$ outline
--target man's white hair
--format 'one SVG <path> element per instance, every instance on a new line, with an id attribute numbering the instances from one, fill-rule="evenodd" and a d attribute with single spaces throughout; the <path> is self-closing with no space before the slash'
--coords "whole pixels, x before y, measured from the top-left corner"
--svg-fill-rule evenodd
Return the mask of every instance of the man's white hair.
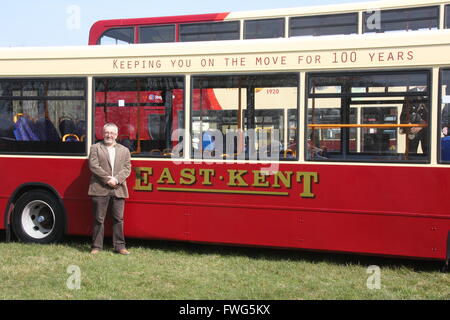
<path id="1" fill-rule="evenodd" d="M 118 131 L 118 126 L 116 124 L 112 123 L 108 123 L 103 126 L 103 131 L 107 130 L 105 129 L 109 127 L 110 127 L 115 129 L 118 134 L 119 129 Z"/>

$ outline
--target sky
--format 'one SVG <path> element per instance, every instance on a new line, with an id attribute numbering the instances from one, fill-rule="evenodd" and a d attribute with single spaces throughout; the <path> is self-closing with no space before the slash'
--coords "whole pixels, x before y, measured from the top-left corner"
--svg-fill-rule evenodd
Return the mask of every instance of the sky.
<path id="1" fill-rule="evenodd" d="M 318 0 L 314 1 L 308 0 L 221 0 L 89 0 L 15 0 L 11 1 L 3 1 L 0 13 L 0 47 L 58 46 L 87 45 L 89 30 L 93 23 L 99 20 L 110 19 L 150 17 L 240 11 L 267 9 L 273 9 L 357 2 L 367 2 L 362 0 Z"/>

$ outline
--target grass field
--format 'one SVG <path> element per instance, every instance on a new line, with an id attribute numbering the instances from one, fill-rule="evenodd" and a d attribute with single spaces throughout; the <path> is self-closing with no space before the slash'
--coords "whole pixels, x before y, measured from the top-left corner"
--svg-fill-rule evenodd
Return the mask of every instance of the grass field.
<path id="1" fill-rule="evenodd" d="M 260 300 L 363 299 L 450 299 L 450 273 L 440 273 L 442 263 L 404 260 L 348 255 L 272 249 L 230 247 L 159 241 L 128 241 L 131 256 L 123 256 L 113 253 L 110 246 L 96 256 L 89 255 L 89 238 L 71 238 L 59 245 L 38 245 L 0 242 L 0 299 L 158 299 L 256 299 Z M 366 282 L 372 274 L 366 273 L 372 264 L 380 268 L 380 289 L 369 289 Z"/>

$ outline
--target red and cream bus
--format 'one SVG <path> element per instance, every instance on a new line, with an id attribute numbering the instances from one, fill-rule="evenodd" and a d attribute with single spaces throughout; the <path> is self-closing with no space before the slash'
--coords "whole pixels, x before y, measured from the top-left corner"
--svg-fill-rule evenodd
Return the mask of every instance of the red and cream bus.
<path id="1" fill-rule="evenodd" d="M 450 180 L 450 162 L 447 132 L 450 100 L 450 30 L 400 32 L 279 39 L 270 39 L 58 48 L 0 49 L 0 162 L 3 169 L 0 190 L 0 226 L 23 241 L 47 243 L 59 240 L 64 235 L 91 235 L 91 200 L 86 196 L 90 174 L 87 161 L 89 146 L 102 139 L 101 128 L 105 122 L 115 122 L 119 127 L 119 141 L 131 150 L 133 171 L 128 181 L 130 194 L 125 211 L 126 237 L 331 251 L 449 261 L 450 215 L 446 201 Z"/>
<path id="2" fill-rule="evenodd" d="M 303 7 L 286 9 L 233 12 L 177 16 L 105 20 L 97 21 L 91 28 L 89 36 L 89 45 L 96 45 L 144 43 L 155 43 L 205 41 L 239 40 L 252 39 L 287 38 L 309 36 L 344 35 L 418 30 L 425 29 L 444 29 L 450 27 L 448 16 L 450 12 L 448 1 L 442 0 L 411 0 L 407 1 L 377 1 L 350 3 L 335 5 Z"/>

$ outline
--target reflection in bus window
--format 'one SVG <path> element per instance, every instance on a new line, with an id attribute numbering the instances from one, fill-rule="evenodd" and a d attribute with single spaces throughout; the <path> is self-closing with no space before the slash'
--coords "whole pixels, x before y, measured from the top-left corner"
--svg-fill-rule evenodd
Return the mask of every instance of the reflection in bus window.
<path id="1" fill-rule="evenodd" d="M 167 25 L 165 26 L 147 26 L 139 28 L 139 43 L 160 43 L 175 42 L 175 25 Z"/>
<path id="2" fill-rule="evenodd" d="M 95 120 L 95 141 L 102 140 L 102 128 L 105 123 L 112 122 L 119 126 L 118 142 L 124 145 L 130 149 L 132 156 L 149 157 L 178 157 L 180 153 L 174 154 L 174 149 L 181 140 L 174 132 L 184 127 L 183 117 L 184 99 L 184 80 L 180 77 L 138 77 L 134 78 L 95 78 L 96 97 Z"/>
<path id="3" fill-rule="evenodd" d="M 330 152 L 339 152 L 341 149 L 341 132 L 340 128 L 329 127 L 319 131 L 313 130 L 311 131 L 309 136 L 310 142 L 309 146 L 314 148 L 314 154 L 322 156 Z M 321 108 L 314 111 L 314 119 L 312 119 L 312 109 L 308 109 L 308 123 L 317 123 L 317 121 L 323 124 L 337 124 L 341 123 L 341 112 L 340 108 L 333 107 L 335 108 Z M 356 129 L 352 128 L 350 131 L 350 150 L 356 150 Z M 350 108 L 350 123 L 356 123 L 356 108 Z M 332 101 L 321 100 L 324 103 L 330 103 L 329 107 L 332 105 Z"/>
<path id="4" fill-rule="evenodd" d="M 441 148 L 440 153 L 442 162 L 450 163 L 450 70 L 445 69 L 441 71 L 441 134 L 440 138 L 441 144 Z"/>
<path id="5" fill-rule="evenodd" d="M 85 154 L 86 122 L 86 103 L 85 99 L 86 81 L 82 79 L 54 79 L 50 80 L 23 79 L 19 80 L 0 80 L 0 152 L 13 153 L 66 154 Z"/>
<path id="6" fill-rule="evenodd" d="M 272 160 L 287 159 L 293 159 L 297 158 L 298 84 L 298 74 L 272 74 L 263 76 L 257 75 L 203 76 L 193 77 L 194 90 L 193 95 L 192 122 L 192 144 L 194 158 L 216 158 L 257 160 L 268 159 Z"/>
<path id="7" fill-rule="evenodd" d="M 356 34 L 358 31 L 358 13 L 350 13 L 348 14 L 325 15 L 294 17 L 289 19 L 290 25 L 290 37 L 303 36 L 318 36 L 344 34 Z"/>
<path id="8" fill-rule="evenodd" d="M 403 9 L 383 10 L 380 12 L 364 12 L 364 33 L 378 32 L 400 31 L 423 30 L 438 29 L 439 25 L 439 6 L 433 6 L 431 7 L 424 7 Z M 374 19 L 374 14 L 380 14 L 379 19 Z"/>
<path id="9" fill-rule="evenodd" d="M 244 26 L 244 39 L 253 39 L 276 38 L 280 38 L 284 37 L 285 31 L 285 18 L 279 19 L 269 19 L 253 20 L 249 20 L 245 21 Z"/>
<path id="10" fill-rule="evenodd" d="M 428 88 L 429 77 L 428 72 L 416 72 L 362 73 L 334 74 L 326 75 L 309 75 L 308 86 L 308 126 L 306 160 L 360 160 L 383 161 L 425 161 L 429 159 L 428 147 L 429 143 L 429 110 L 430 106 Z"/>
<path id="11" fill-rule="evenodd" d="M 128 27 L 126 28 L 115 28 L 107 30 L 102 36 L 99 40 L 99 44 L 102 45 L 106 45 L 110 44 L 114 45 L 123 44 L 129 44 L 134 43 L 134 28 Z"/>
<path id="12" fill-rule="evenodd" d="M 361 128 L 361 137 L 365 140 L 361 140 L 362 150 L 364 152 L 379 152 L 383 151 L 387 153 L 391 153 L 396 154 L 398 151 L 396 142 L 398 137 L 397 132 L 394 128 L 382 128 L 378 129 L 370 128 Z M 398 124 L 398 119 L 397 108 L 386 106 L 384 107 L 366 107 L 362 109 L 361 120 L 361 124 Z"/>
<path id="13" fill-rule="evenodd" d="M 231 21 L 229 22 L 217 22 L 199 23 L 181 24 L 179 33 L 180 41 L 184 42 L 189 41 L 204 41 L 227 40 L 239 40 L 240 36 L 240 21 Z"/>

